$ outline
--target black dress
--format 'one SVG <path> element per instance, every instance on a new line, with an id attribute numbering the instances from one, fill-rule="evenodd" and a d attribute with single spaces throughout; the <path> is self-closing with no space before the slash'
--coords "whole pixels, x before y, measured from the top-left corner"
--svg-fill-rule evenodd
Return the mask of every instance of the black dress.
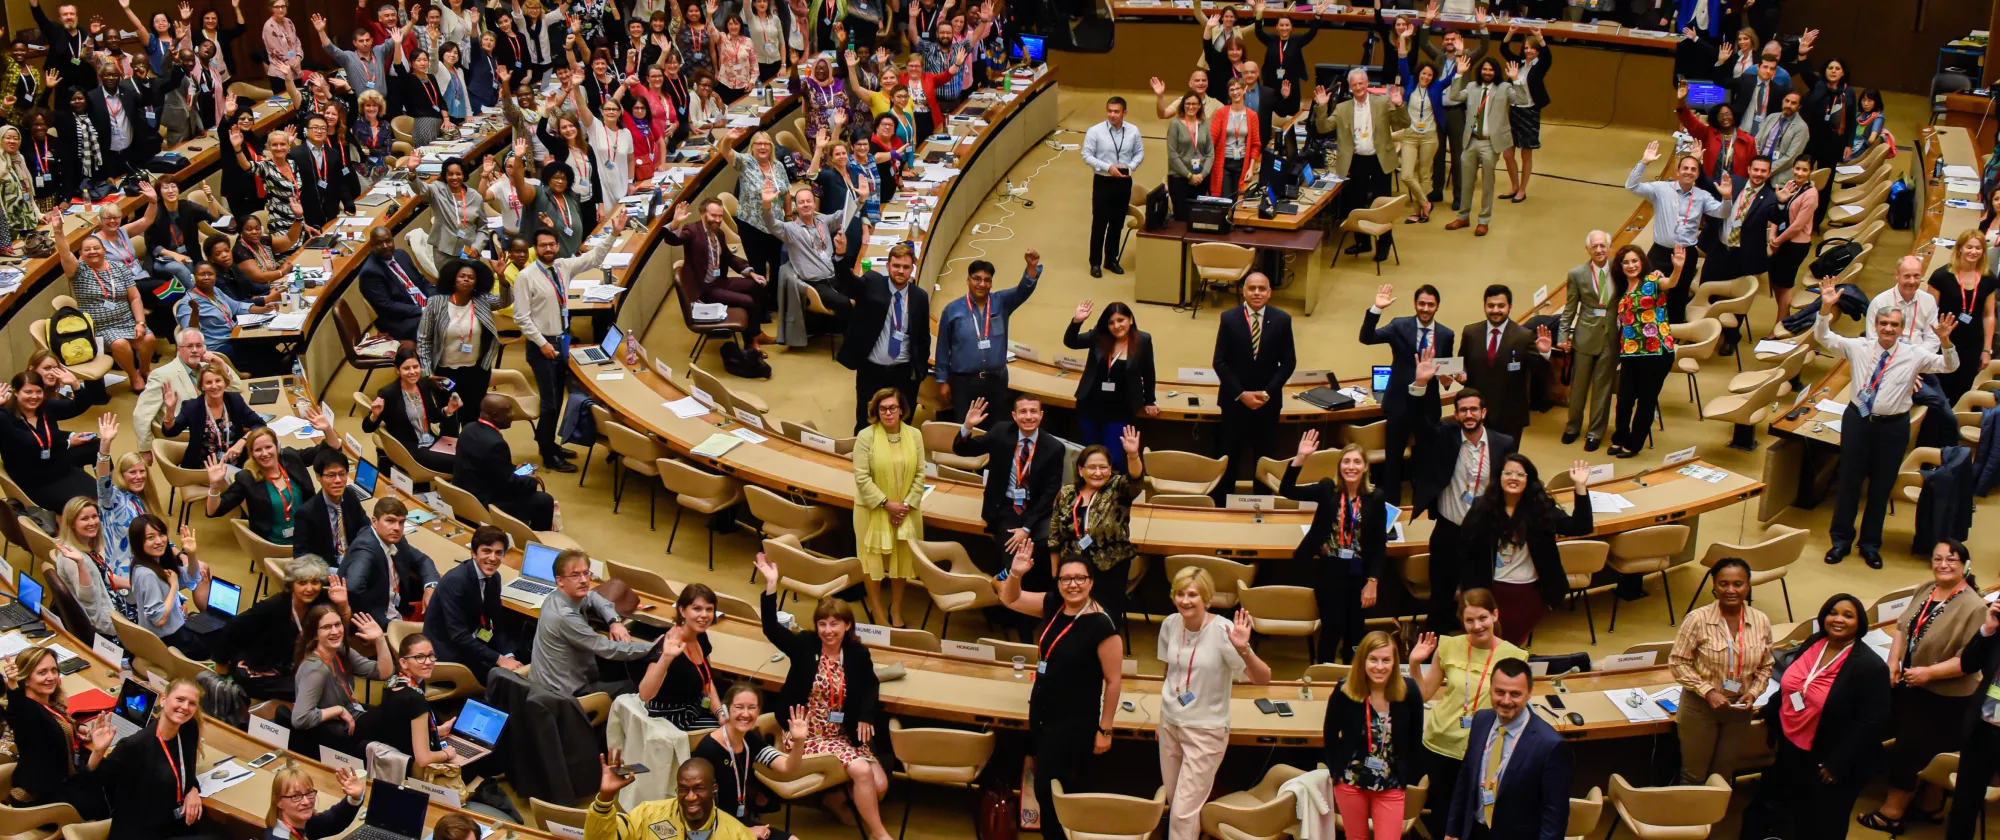
<path id="1" fill-rule="evenodd" d="M 0 460 L 15 483 L 25 491 L 36 506 L 54 512 L 60 512 L 70 499 L 81 496 L 95 499 L 96 482 L 71 453 L 68 433 L 57 424 L 83 414 L 89 408 L 83 401 L 53 398 L 45 400 L 34 423 L 27 422 L 11 410 L 0 410 Z M 95 447 L 90 447 L 89 457 L 95 459 Z"/>
<path id="2" fill-rule="evenodd" d="M 1116 634 L 1109 616 L 1099 612 L 1065 615 L 1061 595 L 1050 591 L 1043 596 L 1043 622 L 1036 635 L 1040 658 L 1030 700 L 1030 734 L 1036 761 L 1035 792 L 1041 807 L 1041 830 L 1046 837 L 1064 837 L 1054 806 L 1053 781 L 1062 781 L 1067 791 L 1077 792 L 1084 764 L 1093 753 L 1094 740 L 1101 711 L 1102 671 L 1097 652 L 1100 643 Z"/>
<path id="3" fill-rule="evenodd" d="M 717 728 L 719 711 L 703 705 L 715 683 L 709 656 L 713 646 L 705 632 L 695 637 L 705 662 L 699 666 L 684 654 L 675 658 L 668 666 L 658 693 L 645 705 L 650 716 L 668 720 L 684 731 Z"/>
<path id="4" fill-rule="evenodd" d="M 10 806 L 24 807 L 55 803 L 69 803 L 87 820 L 100 819 L 108 815 L 103 795 L 87 765 L 88 751 L 76 749 L 74 722 L 29 698 L 24 688 L 8 689 L 4 718 L 14 737 L 18 763 L 8 798 Z"/>
<path id="5" fill-rule="evenodd" d="M 119 742 L 101 764 L 99 772 L 112 814 L 116 815 L 109 830 L 108 840 L 157 840 L 214 836 L 189 825 L 177 815 L 182 810 L 185 791 L 194 789 L 200 762 L 199 720 L 183 725 L 175 738 L 162 740 L 157 733 L 157 721 Z"/>
<path id="6" fill-rule="evenodd" d="M 1947 400 L 1954 404 L 1971 386 L 1972 381 L 1981 368 L 1980 351 L 1986 349 L 1985 317 L 1986 307 L 1995 291 L 2000 289 L 2000 283 L 1993 275 L 1982 275 L 1974 292 L 1968 296 L 1949 267 L 1941 267 L 1932 273 L 1928 282 L 1932 295 L 1936 298 L 1940 318 L 1948 317 L 1954 324 L 1950 333 L 1950 339 L 1960 358 L 1960 364 L 1954 371 L 1937 375 Z"/>
<path id="7" fill-rule="evenodd" d="M 254 213 L 265 208 L 265 200 L 256 177 L 250 170 L 243 167 L 232 149 L 223 154 L 221 185 L 223 197 L 229 208 L 233 217 L 232 221 L 240 225 L 242 220 Z M 263 158 L 263 144 L 261 139 L 247 130 L 243 135 L 245 154 L 253 164 Z M 222 135 L 225 145 L 229 142 L 229 134 L 226 129 Z"/>
<path id="8" fill-rule="evenodd" d="M 415 756 L 410 722 L 419 718 L 428 717 L 429 750 L 442 750 L 444 745 L 438 733 L 438 724 L 430 703 L 421 689 L 399 678 L 391 681 L 382 702 L 356 720 L 356 741 L 360 743 L 379 742 L 389 746 L 406 755 Z"/>

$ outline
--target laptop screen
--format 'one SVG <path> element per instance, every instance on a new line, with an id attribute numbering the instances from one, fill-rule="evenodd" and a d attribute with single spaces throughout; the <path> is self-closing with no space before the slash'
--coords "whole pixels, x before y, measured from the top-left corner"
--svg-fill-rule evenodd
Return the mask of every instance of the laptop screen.
<path id="1" fill-rule="evenodd" d="M 143 727 L 147 724 L 157 695 L 155 691 L 142 683 L 128 677 L 123 683 L 114 711 L 121 717 L 134 724 Z"/>
<path id="2" fill-rule="evenodd" d="M 17 586 L 18 600 L 32 613 L 40 616 L 43 597 L 43 588 L 24 571 L 19 572 Z"/>
<path id="3" fill-rule="evenodd" d="M 616 358 L 622 343 L 623 335 L 622 331 L 615 324 L 607 327 L 604 337 L 599 346 L 607 357 Z"/>
<path id="4" fill-rule="evenodd" d="M 462 709 L 453 727 L 453 731 L 475 742 L 489 747 L 495 745 L 505 725 L 508 715 L 475 700 L 468 700 Z"/>
<path id="5" fill-rule="evenodd" d="M 379 480 L 379 471 L 376 466 L 369 461 L 361 458 L 357 462 L 353 476 L 352 485 L 372 495 Z"/>
<path id="6" fill-rule="evenodd" d="M 425 818 L 430 800 L 428 795 L 420 791 L 403 788 L 396 784 L 377 779 L 372 782 L 365 824 L 405 838 L 418 838 L 423 836 Z"/>
<path id="7" fill-rule="evenodd" d="M 1024 58 L 1031 62 L 1042 62 L 1045 58 L 1045 38 L 1041 36 L 1022 34 L 1011 51 L 1011 57 L 1017 60 Z"/>
<path id="8" fill-rule="evenodd" d="M 530 543 L 523 549 L 523 558 L 521 571 L 523 576 L 551 583 L 555 582 L 554 562 L 559 553 L 557 549 L 538 543 Z"/>
<path id="9" fill-rule="evenodd" d="M 213 578 L 207 603 L 210 609 L 233 617 L 239 615 L 241 594 L 241 588 L 219 578 Z"/>

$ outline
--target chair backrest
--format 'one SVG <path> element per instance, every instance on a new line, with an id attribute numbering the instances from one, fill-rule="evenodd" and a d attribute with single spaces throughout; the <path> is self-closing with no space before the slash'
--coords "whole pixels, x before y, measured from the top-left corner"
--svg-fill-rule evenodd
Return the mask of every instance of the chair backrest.
<path id="1" fill-rule="evenodd" d="M 1222 242 L 1195 243 L 1190 249 L 1190 259 L 1202 278 L 1232 282 L 1247 274 L 1254 261 L 1256 251 L 1250 248 Z"/>
<path id="2" fill-rule="evenodd" d="M 424 628 L 423 623 L 396 619 L 390 621 L 389 626 L 384 629 L 392 651 L 400 651 L 403 642 L 410 634 L 422 632 Z"/>
<path id="3" fill-rule="evenodd" d="M 1259 620 L 1294 621 L 1312 621 L 1320 618 L 1315 590 L 1307 587 L 1278 585 L 1254 586 L 1239 584 L 1239 604 Z"/>
<path id="4" fill-rule="evenodd" d="M 1358 444 L 1365 450 L 1382 450 L 1386 448 L 1386 419 L 1370 423 L 1345 425 L 1340 428 L 1340 438 L 1343 445 Z M 1333 467 L 1337 468 L 1340 453 L 1338 448 L 1309 454 L 1305 468 L 1314 467 L 1314 456 L 1330 453 Z M 1307 481 L 1302 471 L 1300 482 Z"/>
<path id="5" fill-rule="evenodd" d="M 719 613 L 737 617 L 756 622 L 761 617 L 757 606 L 751 602 L 718 590 L 716 596 L 718 601 L 717 608 Z"/>
<path id="6" fill-rule="evenodd" d="M 1162 494 L 1158 495 L 1148 495 L 1147 504 L 1161 506 L 1180 507 L 1215 508 L 1213 497 L 1203 495 L 1176 494 Z"/>
<path id="7" fill-rule="evenodd" d="M 1430 571 L 1430 554 L 1424 553 L 1397 559 L 1395 563 L 1399 579 L 1410 594 L 1420 600 L 1428 600 L 1431 580 Z"/>
<path id="8" fill-rule="evenodd" d="M 1212 484 L 1224 475 L 1229 461 L 1229 457 L 1213 458 L 1190 452 L 1170 450 L 1155 450 L 1148 448 L 1143 453 L 1148 478 L 1198 484 Z"/>
<path id="9" fill-rule="evenodd" d="M 31 567 L 38 567 L 41 562 L 52 559 L 58 552 L 56 539 L 41 529 L 32 517 L 16 515 L 20 528 L 26 539 L 26 546 L 32 556 Z M 43 580 L 42 583 L 46 586 L 49 580 Z"/>
<path id="10" fill-rule="evenodd" d="M 1667 658 L 1671 653 L 1674 643 L 1670 641 L 1657 641 L 1635 644 L 1627 647 L 1622 653 L 1627 654 L 1654 652 L 1658 654 L 1658 662 L 1664 664 Z"/>
<path id="11" fill-rule="evenodd" d="M 1072 839 L 1118 840 L 1142 840 L 1151 834 L 1167 810 L 1165 787 L 1160 788 L 1150 800 L 1116 794 L 1092 793 L 1071 794 L 1064 791 L 1060 780 L 1053 782 L 1055 811 Z"/>
<path id="12" fill-rule="evenodd" d="M 679 589 L 662 576 L 651 570 L 607 559 L 605 562 L 607 580 L 621 580 L 636 592 L 647 594 L 663 600 L 671 601 L 678 598 Z"/>
<path id="13" fill-rule="evenodd" d="M 335 305 L 335 324 L 342 347 L 342 351 L 349 363 L 353 363 L 360 358 L 355 350 L 363 335 L 362 328 L 357 317 L 346 298 L 340 298 Z"/>
<path id="14" fill-rule="evenodd" d="M 664 487 L 680 496 L 696 499 L 716 500 L 732 496 L 734 480 L 727 476 L 708 472 L 686 462 L 669 458 L 660 458 L 655 464 Z"/>
<path id="15" fill-rule="evenodd" d="M 781 578 L 786 581 L 807 586 L 819 586 L 833 582 L 842 577 L 849 571 L 847 563 L 818 557 L 803 548 L 797 535 L 788 533 L 774 538 L 766 538 L 762 543 L 764 553 L 777 567 Z M 855 578 L 849 577 L 851 583 Z"/>
<path id="16" fill-rule="evenodd" d="M 953 445 L 961 428 L 960 424 L 938 421 L 926 421 L 921 427 L 926 449 L 934 453 L 951 453 Z"/>
<path id="17" fill-rule="evenodd" d="M 907 774 L 914 779 L 928 783 L 970 786 L 991 759 L 997 742 L 997 734 L 991 730 L 980 732 L 938 727 L 904 728 L 900 719 L 892 719 L 889 728 L 892 750 Z"/>
<path id="18" fill-rule="evenodd" d="M 1610 553 L 1624 559 L 1656 558 L 1675 555 L 1684 549 L 1691 534 L 1691 527 L 1680 524 L 1667 524 L 1646 527 L 1613 535 L 1608 542 Z"/>
<path id="19" fill-rule="evenodd" d="M 1559 554 L 1564 571 L 1570 578 L 1571 588 L 1581 588 L 1586 585 L 1592 576 L 1603 569 L 1607 561 L 1610 547 L 1609 543 L 1597 540 L 1572 540 L 1558 543 Z"/>
<path id="20" fill-rule="evenodd" d="M 926 630 L 911 628 L 898 628 L 889 628 L 891 646 L 902 649 L 922 651 L 930 653 L 942 653 L 941 643 L 938 637 Z"/>
<path id="21" fill-rule="evenodd" d="M 599 425 L 599 431 L 607 436 L 609 448 L 616 454 L 653 468 L 653 462 L 660 458 L 667 457 L 669 453 L 666 447 L 650 436 L 615 421 L 609 421 Z"/>
<path id="22" fill-rule="evenodd" d="M 1731 792 L 1729 780 L 1718 774 L 1712 775 L 1701 785 L 1682 785 L 1648 788 L 1634 787 L 1619 774 L 1613 773 L 1609 782 L 1609 800 L 1633 820 L 1651 826 L 1710 826 L 1722 821 L 1727 813 Z"/>
<path id="23" fill-rule="evenodd" d="M 996 661 L 1008 661 L 1015 657 L 1021 657 L 1024 663 L 1031 665 L 1039 662 L 1039 649 L 1035 644 L 1014 642 L 988 637 L 977 638 L 977 643 L 989 645 L 994 648 Z"/>
<path id="24" fill-rule="evenodd" d="M 1604 802 L 1604 797 L 1601 787 L 1593 786 L 1584 798 L 1571 798 L 1567 826 L 1563 836 L 1567 838 L 1583 837 L 1594 832 L 1601 819 Z"/>
<path id="25" fill-rule="evenodd" d="M 488 513 L 494 525 L 506 533 L 515 548 L 521 548 L 532 542 L 538 542 L 535 532 L 526 524 L 497 505 L 488 508 Z"/>
<path id="26" fill-rule="evenodd" d="M 1302 679 L 1311 680 L 1313 683 L 1326 686 L 1326 691 L 1332 691 L 1334 686 L 1342 680 L 1346 679 L 1351 670 L 1349 665 L 1333 663 L 1315 663 L 1307 666 L 1302 675 Z"/>
<path id="27" fill-rule="evenodd" d="M 432 488 L 438 492 L 441 499 L 451 510 L 454 517 L 477 526 L 491 524 L 492 518 L 486 506 L 468 492 L 442 478 L 431 481 Z"/>
<path id="28" fill-rule="evenodd" d="M 1212 609 L 1226 609 L 1235 606 L 1239 587 L 1253 583 L 1256 567 L 1210 555 L 1181 554 L 1168 556 L 1165 561 L 1165 575 L 1170 587 L 1183 568 L 1192 566 L 1203 569 L 1210 577 L 1214 592 L 1207 605 Z"/>
<path id="29" fill-rule="evenodd" d="M 530 817 L 534 828 L 541 831 L 553 833 L 550 824 L 552 823 L 581 831 L 589 815 L 585 809 L 561 805 L 536 798 L 530 798 Z"/>
<path id="30" fill-rule="evenodd" d="M 806 540 L 827 530 L 829 523 L 813 506 L 800 504 L 758 485 L 744 485 L 744 494 L 751 512 L 762 524 L 762 533 L 768 536 L 792 534 Z"/>

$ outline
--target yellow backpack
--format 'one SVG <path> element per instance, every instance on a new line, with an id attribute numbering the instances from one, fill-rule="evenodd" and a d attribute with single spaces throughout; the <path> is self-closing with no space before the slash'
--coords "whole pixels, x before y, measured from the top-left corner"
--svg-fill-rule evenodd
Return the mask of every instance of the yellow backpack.
<path id="1" fill-rule="evenodd" d="M 45 338 L 50 349 L 65 365 L 74 366 L 89 362 L 98 354 L 93 321 L 90 316 L 74 306 L 65 306 L 57 310 L 47 323 Z"/>

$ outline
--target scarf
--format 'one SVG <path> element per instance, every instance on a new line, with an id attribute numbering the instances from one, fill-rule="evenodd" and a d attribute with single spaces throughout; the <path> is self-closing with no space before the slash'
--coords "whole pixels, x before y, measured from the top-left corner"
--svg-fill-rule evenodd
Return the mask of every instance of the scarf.
<path id="1" fill-rule="evenodd" d="M 103 159 L 94 125 L 86 115 L 72 114 L 79 151 L 78 157 L 83 176 L 90 179 L 102 164 Z"/>
<path id="2" fill-rule="evenodd" d="M 872 435 L 869 474 L 878 490 L 890 501 L 900 501 L 907 497 L 908 489 L 923 469 L 924 453 L 921 431 L 905 424 L 902 429 L 899 442 L 891 442 L 887 430 L 876 422 L 864 433 Z M 866 529 L 857 529 L 857 551 L 883 556 L 892 555 L 899 541 L 920 539 L 922 535 L 921 512 L 913 505 L 900 528 L 893 526 L 886 506 L 857 507 L 858 516 L 866 516 Z"/>
<path id="3" fill-rule="evenodd" d="M 34 180 L 24 156 L 17 152 L 5 154 L 5 160 L 0 162 L 0 170 L 4 170 L 5 175 L 0 177 L 10 177 L 15 180 L 26 190 L 32 193 Z M 12 126 L 0 127 L 0 144 L 4 144 L 5 138 L 10 134 L 16 137 L 18 142 L 25 144 L 25 140 L 18 129 Z"/>

